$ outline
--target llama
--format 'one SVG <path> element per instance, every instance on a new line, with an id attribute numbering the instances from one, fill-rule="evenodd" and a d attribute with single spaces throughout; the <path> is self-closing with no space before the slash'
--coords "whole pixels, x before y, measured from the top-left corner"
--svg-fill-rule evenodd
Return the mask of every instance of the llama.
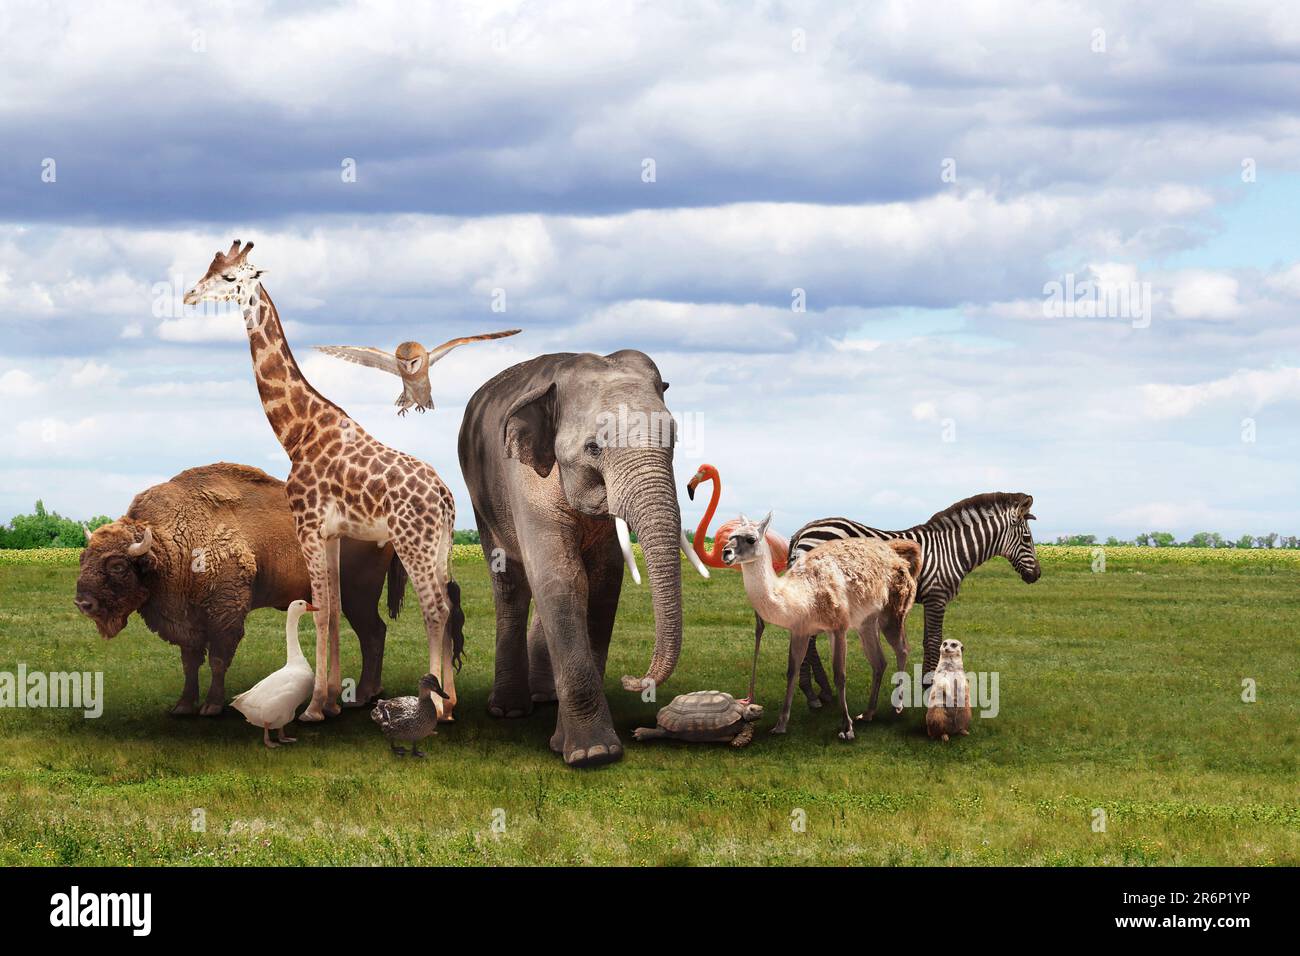
<path id="1" fill-rule="evenodd" d="M 899 670 L 905 669 L 907 650 L 904 621 L 915 599 L 922 557 L 920 546 L 910 541 L 854 538 L 826 543 L 807 555 L 779 578 L 773 569 L 766 533 L 772 517 L 771 513 L 758 525 L 741 515 L 722 553 L 727 566 L 740 565 L 748 598 L 757 614 L 765 621 L 790 630 L 790 644 L 786 694 L 773 734 L 785 733 L 801 665 L 811 637 L 822 630 L 831 634 L 834 681 L 841 709 L 840 740 L 853 740 L 854 733 L 846 696 L 847 630 L 855 628 L 874 672 L 866 720 L 874 716 L 885 665 L 880 639 L 881 630 L 897 655 Z"/>

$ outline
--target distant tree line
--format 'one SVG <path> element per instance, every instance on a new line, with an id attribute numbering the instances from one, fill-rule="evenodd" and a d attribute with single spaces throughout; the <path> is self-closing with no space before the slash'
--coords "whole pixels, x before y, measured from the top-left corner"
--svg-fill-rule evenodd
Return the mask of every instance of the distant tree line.
<path id="1" fill-rule="evenodd" d="M 6 526 L 0 526 L 0 549 L 11 550 L 21 550 L 45 548 L 81 548 L 87 540 L 81 522 L 47 510 L 42 501 L 38 500 L 34 507 L 34 513 L 15 516 Z M 454 531 L 454 544 L 480 544 L 479 532 L 475 529 Z M 112 521 L 106 516 L 101 515 L 87 520 L 86 524 L 93 530 Z"/>
<path id="2" fill-rule="evenodd" d="M 85 536 L 81 522 L 61 516 L 56 512 L 47 511 L 42 500 L 37 500 L 33 514 L 15 516 L 7 526 L 0 526 L 0 549 L 71 548 L 85 545 Z M 90 519 L 85 523 L 93 529 L 110 522 L 109 518 L 101 515 Z"/>
<path id="3" fill-rule="evenodd" d="M 1172 547 L 1262 549 L 1276 548 L 1291 549 L 1300 548 L 1300 536 L 1291 535 L 1282 536 L 1274 532 L 1256 536 L 1245 534 L 1234 540 L 1213 532 L 1198 532 L 1185 541 L 1178 541 L 1171 532 L 1148 532 L 1137 535 L 1134 540 L 1121 540 L 1112 536 L 1105 539 L 1104 546 Z M 1094 535 L 1064 535 L 1057 537 L 1055 544 L 1090 546 L 1101 544 Z"/>

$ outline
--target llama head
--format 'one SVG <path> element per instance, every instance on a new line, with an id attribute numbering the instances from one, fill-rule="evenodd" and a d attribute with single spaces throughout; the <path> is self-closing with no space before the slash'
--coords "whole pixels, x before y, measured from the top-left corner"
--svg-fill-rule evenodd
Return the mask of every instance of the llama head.
<path id="1" fill-rule="evenodd" d="M 770 510 L 766 517 L 760 522 L 756 524 L 742 514 L 738 519 L 727 540 L 722 553 L 723 562 L 729 566 L 741 565 L 760 559 L 767 559 L 766 532 L 773 516 Z"/>

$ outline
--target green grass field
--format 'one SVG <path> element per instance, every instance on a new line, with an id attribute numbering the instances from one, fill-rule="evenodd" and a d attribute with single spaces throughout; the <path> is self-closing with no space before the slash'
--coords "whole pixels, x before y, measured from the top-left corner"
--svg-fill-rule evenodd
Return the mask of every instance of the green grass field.
<path id="1" fill-rule="evenodd" d="M 0 554 L 0 670 L 103 671 L 106 703 L 99 720 L 66 710 L 0 710 L 0 864 L 830 864 L 1267 865 L 1300 863 L 1297 755 L 1300 751 L 1300 554 L 1109 549 L 1105 573 L 1092 573 L 1088 549 L 1042 548 L 1043 579 L 1028 587 L 1000 559 L 975 572 L 948 613 L 947 631 L 965 643 L 967 668 L 999 673 L 1000 714 L 974 723 L 970 737 L 942 746 L 924 737 L 919 712 L 879 717 L 847 745 L 836 739 L 833 707 L 814 714 L 798 699 L 787 737 L 768 736 L 784 685 L 786 634 L 770 628 L 760 669 L 759 698 L 769 709 L 750 748 L 632 743 L 630 728 L 653 722 L 655 707 L 619 689 L 619 675 L 643 672 L 654 636 L 648 588 L 625 587 L 607 678 L 607 696 L 629 752 L 621 763 L 593 771 L 570 771 L 547 748 L 555 711 L 545 706 L 523 721 L 498 721 L 485 714 L 493 667 L 492 605 L 487 569 L 473 548 L 458 550 L 456 570 L 465 592 L 468 657 L 458 680 L 459 719 L 433 739 L 427 761 L 393 759 L 365 711 L 353 710 L 323 725 L 297 725 L 300 743 L 271 752 L 235 711 L 217 719 L 168 717 L 181 683 L 179 655 L 135 619 L 110 643 L 72 609 L 76 552 Z M 722 570 L 705 582 L 685 568 L 686 644 L 676 673 L 659 697 L 706 687 L 744 693 L 752 644 L 751 618 L 738 575 Z M 233 694 L 283 663 L 283 614 L 256 612 L 227 681 Z M 426 653 L 412 594 L 389 634 L 384 684 L 389 693 L 412 693 Z M 850 702 L 856 713 L 864 704 L 870 668 L 850 643 Z M 344 629 L 344 674 L 360 670 L 355 635 Z M 920 658 L 920 609 L 909 622 L 914 661 Z M 1257 681 L 1257 703 L 1242 702 L 1243 678 Z M 1096 808 L 1106 811 L 1105 833 L 1092 829 Z M 804 833 L 791 827 L 800 810 L 807 816 Z M 191 828 L 201 809 L 206 830 Z"/>

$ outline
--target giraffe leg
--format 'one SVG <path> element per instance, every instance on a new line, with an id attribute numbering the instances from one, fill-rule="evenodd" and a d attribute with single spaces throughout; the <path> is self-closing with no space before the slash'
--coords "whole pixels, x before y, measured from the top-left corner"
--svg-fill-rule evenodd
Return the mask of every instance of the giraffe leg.
<path id="1" fill-rule="evenodd" d="M 329 609 L 331 600 L 325 543 L 319 536 L 319 525 L 299 521 L 297 529 L 300 544 L 307 567 L 312 589 L 312 603 L 320 609 L 313 616 L 316 629 L 316 654 L 312 700 L 298 719 L 305 722 L 319 722 L 325 718 L 325 706 L 328 696 L 328 659 Z"/>
<path id="2" fill-rule="evenodd" d="M 438 526 L 442 516 L 426 508 L 416 509 L 409 500 L 403 499 L 390 515 L 388 523 L 392 543 L 409 576 L 420 604 L 428 642 L 429 672 L 436 676 L 449 697 L 444 704 L 444 720 L 452 720 L 453 714 L 454 672 L 450 665 L 450 646 L 444 654 L 445 627 L 450 608 L 447 596 L 447 559 L 449 548 L 450 531 Z M 438 542 L 436 548 L 429 548 L 430 539 Z"/>
<path id="3" fill-rule="evenodd" d="M 323 711 L 329 716 L 337 716 L 341 711 L 340 698 L 341 694 L 340 623 L 340 539 L 336 537 L 324 541 L 330 600 L 328 608 L 329 669 L 327 685 L 327 696 Z"/>

